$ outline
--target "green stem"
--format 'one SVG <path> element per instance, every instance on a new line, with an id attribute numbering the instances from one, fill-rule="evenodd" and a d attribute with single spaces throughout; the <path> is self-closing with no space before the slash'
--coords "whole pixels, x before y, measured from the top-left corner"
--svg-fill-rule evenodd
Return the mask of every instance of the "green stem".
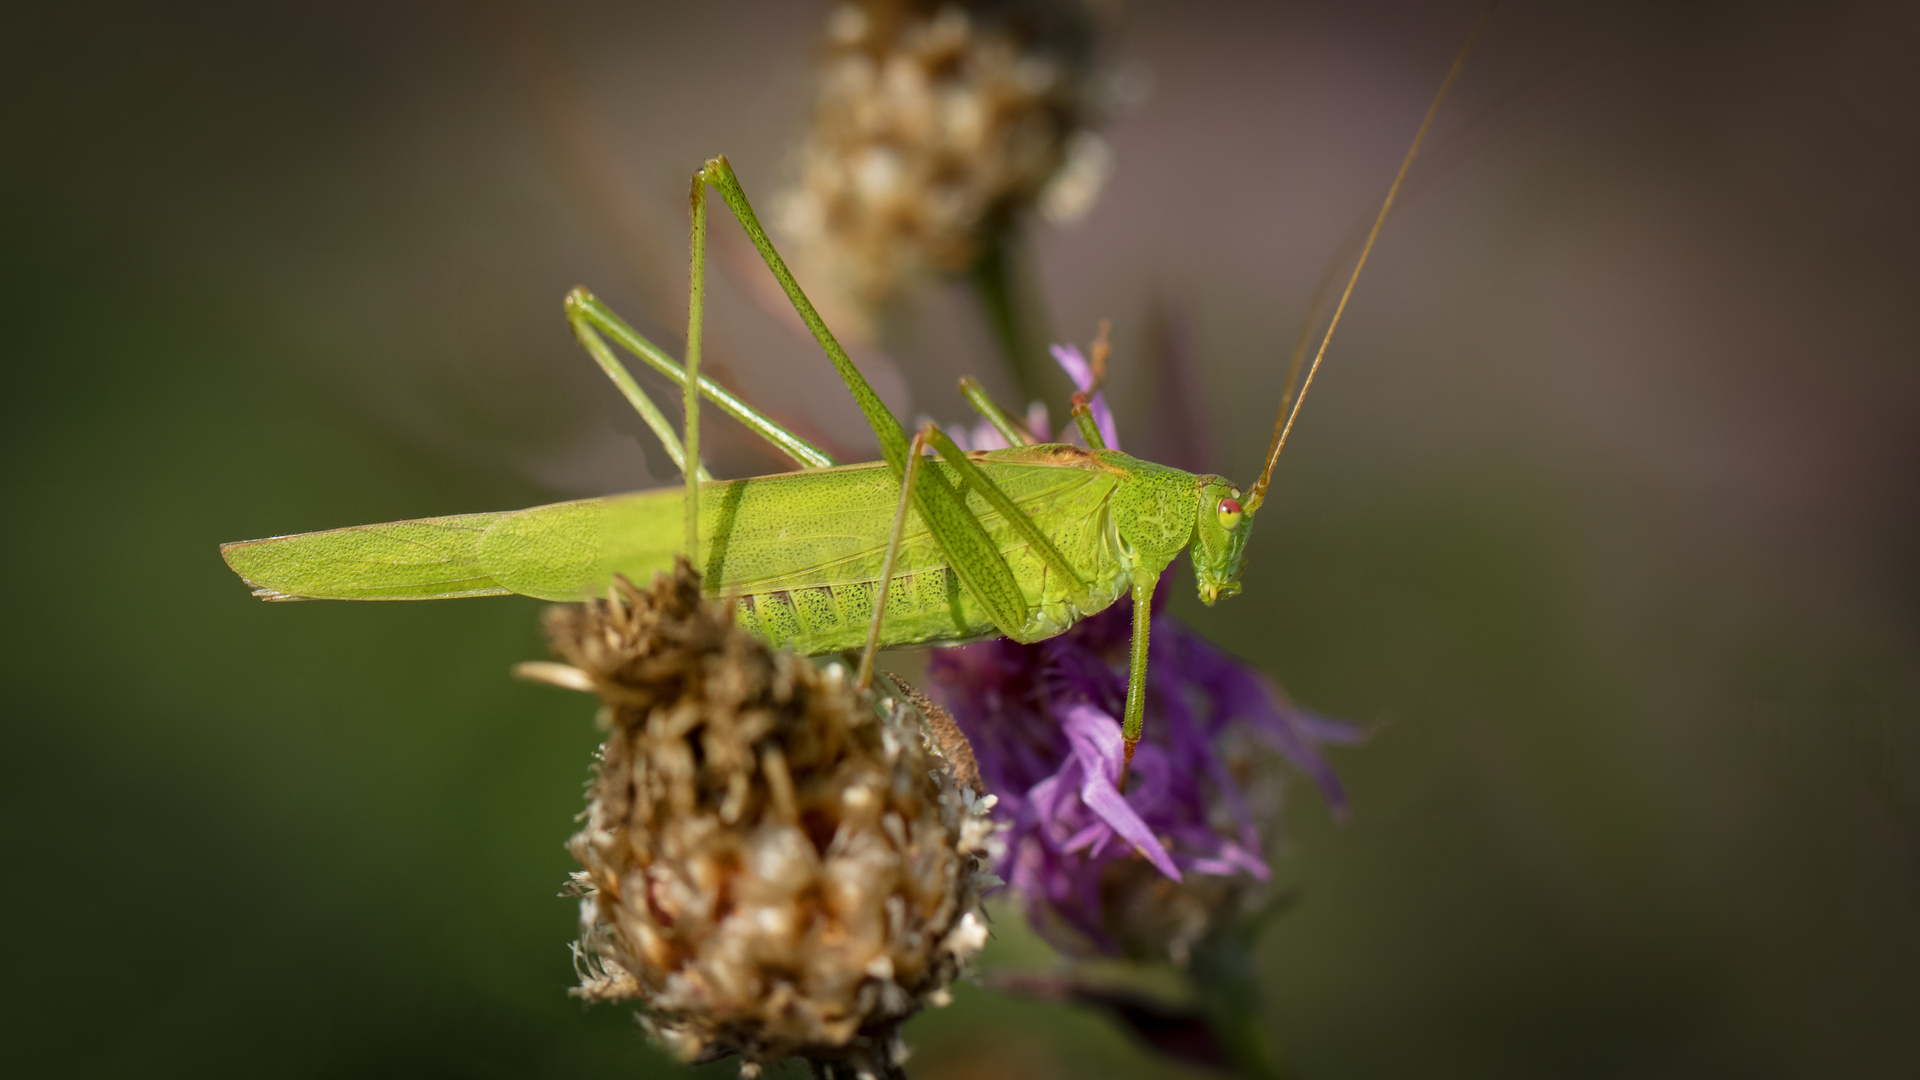
<path id="1" fill-rule="evenodd" d="M 990 238 L 970 274 L 970 283 L 983 316 L 1024 400 L 1058 401 L 1070 390 L 1063 376 L 1045 356 L 1049 328 L 1046 304 L 1033 269 L 1023 257 L 1017 226 L 1008 224 L 989 230 Z"/>
<path id="2" fill-rule="evenodd" d="M 1199 1006 L 1220 1047 L 1226 1051 L 1238 1075 L 1276 1080 L 1291 1075 L 1267 1026 L 1265 994 L 1251 942 L 1238 934 L 1212 934 L 1195 945 L 1188 971 Z"/>

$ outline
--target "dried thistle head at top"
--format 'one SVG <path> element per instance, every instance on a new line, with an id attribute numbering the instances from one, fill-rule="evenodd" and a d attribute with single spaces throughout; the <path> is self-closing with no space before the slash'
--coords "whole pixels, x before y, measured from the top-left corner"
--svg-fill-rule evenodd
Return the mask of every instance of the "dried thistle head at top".
<path id="1" fill-rule="evenodd" d="M 821 284 L 859 305 L 877 305 L 914 274 L 965 272 L 1015 216 L 1038 201 L 1049 216 L 1072 217 L 1092 203 L 1111 158 L 1094 129 L 1107 109 L 1110 87 L 1096 67 L 1097 21 L 1082 0 L 844 0 L 829 18 L 813 125 L 799 153 L 799 179 L 781 218 L 801 261 Z"/>
<path id="2" fill-rule="evenodd" d="M 993 832 L 983 802 L 958 789 L 906 705 L 856 693 L 838 666 L 823 670 L 791 652 L 772 650 L 733 625 L 731 605 L 702 598 L 698 576 L 683 562 L 644 591 L 621 579 L 610 600 L 552 610 L 547 625 L 554 648 L 603 699 L 606 734 L 583 827 L 569 845 L 584 869 L 574 876 L 582 900 L 581 987 L 574 993 L 591 1000 L 640 1000 L 649 1030 L 685 1060 L 712 1060 L 737 1052 L 748 1075 L 762 1064 L 797 1055 L 883 1075 L 898 1055 L 896 1026 L 926 1003 L 944 1004 L 947 987 L 986 937 L 978 900 Z"/>

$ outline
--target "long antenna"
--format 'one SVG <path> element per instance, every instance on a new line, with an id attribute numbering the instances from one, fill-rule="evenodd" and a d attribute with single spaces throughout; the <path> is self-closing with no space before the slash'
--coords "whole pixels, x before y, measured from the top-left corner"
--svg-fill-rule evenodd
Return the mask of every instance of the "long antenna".
<path id="1" fill-rule="evenodd" d="M 1438 110 L 1464 68 L 1464 64 L 1497 4 L 1495 0 L 1487 5 L 1454 58 L 1450 69 L 1426 114 L 1375 219 L 1362 250 L 1300 389 L 1289 411 L 1283 398 L 1281 416 L 1277 419 L 1263 470 L 1245 502 L 1245 512 L 1252 515 L 1263 503 L 1275 466 L 1306 395 L 1311 386 L 1376 240 L 1413 162 Z"/>

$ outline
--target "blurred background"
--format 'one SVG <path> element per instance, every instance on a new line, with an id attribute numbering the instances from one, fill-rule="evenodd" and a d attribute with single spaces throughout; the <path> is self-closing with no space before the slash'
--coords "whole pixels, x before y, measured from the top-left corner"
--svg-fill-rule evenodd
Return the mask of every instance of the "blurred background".
<path id="1" fill-rule="evenodd" d="M 757 196 L 791 182 L 826 9 L 815 3 L 442 3 L 11 5 L 0 16 L 0 344 L 5 362 L 6 643 L 0 650 L 0 1039 L 10 1076 L 679 1076 L 622 1011 L 569 1001 L 575 904 L 557 896 L 595 734 L 586 700 L 508 680 L 508 665 L 544 654 L 531 599 L 412 605 L 259 604 L 218 560 L 218 542 L 368 521 L 518 506 L 669 481 L 672 468 L 567 334 L 560 297 L 585 283 L 665 343 L 679 339 L 687 176 L 722 150 Z M 1371 743 L 1335 754 L 1355 811 L 1338 825 L 1308 789 L 1294 792 L 1279 873 L 1300 899 L 1260 942 L 1276 1032 L 1301 1076 L 1898 1076 L 1920 1052 L 1920 206 L 1920 14 L 1911 4 L 1508 5 L 1494 17 L 1364 278 L 1260 518 L 1243 596 L 1206 611 L 1183 589 L 1180 613 L 1322 711 L 1368 725 Z M 1138 99 L 1109 125 L 1113 178 L 1086 218 L 1032 237 L 1058 340 L 1112 318 L 1120 431 L 1149 431 L 1168 399 L 1141 361 L 1170 324 L 1187 332 L 1212 466 L 1245 482 L 1258 469 L 1291 344 L 1323 266 L 1378 199 L 1478 4 L 1132 2 L 1113 53 Z M 955 1006 L 911 1023 L 916 1077 L 1185 1076 L 1098 1016 L 961 989 Z M 741 393 L 858 460 L 871 443 L 820 354 L 762 305 L 734 225 L 715 219 L 714 358 Z M 935 289 L 871 370 L 898 412 L 962 418 L 953 377 L 973 370 L 1010 389 L 971 310 Z M 1045 951 L 1005 913 L 989 962 L 1045 963 Z M 731 431 L 711 454 L 720 476 L 776 468 Z"/>

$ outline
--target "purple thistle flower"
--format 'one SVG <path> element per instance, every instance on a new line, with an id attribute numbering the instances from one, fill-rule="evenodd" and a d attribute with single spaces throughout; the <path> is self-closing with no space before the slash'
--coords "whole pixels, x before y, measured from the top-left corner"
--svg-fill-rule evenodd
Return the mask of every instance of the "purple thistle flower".
<path id="1" fill-rule="evenodd" d="M 1009 825 L 1006 854 L 998 871 L 1020 895 L 1033 925 L 1046 933 L 1063 925 L 1074 933 L 1054 936 L 1057 942 L 1116 954 L 1122 946 L 1106 916 L 1109 886 L 1137 866 L 1136 853 L 1174 883 L 1199 875 L 1262 882 L 1270 879 L 1255 814 L 1223 751 L 1223 738 L 1238 724 L 1311 776 L 1338 814 L 1347 806 L 1338 780 L 1317 748 L 1322 743 L 1353 744 L 1361 737 L 1356 727 L 1297 708 L 1270 681 L 1162 611 L 1170 573 L 1155 594 L 1144 740 L 1135 754 L 1128 793 L 1117 792 L 1132 602 L 1124 600 L 1055 638 L 1030 646 L 1003 640 L 935 651 L 927 673 L 931 692 L 953 715 L 971 742 L 986 786 L 1000 798 L 994 814 Z"/>

